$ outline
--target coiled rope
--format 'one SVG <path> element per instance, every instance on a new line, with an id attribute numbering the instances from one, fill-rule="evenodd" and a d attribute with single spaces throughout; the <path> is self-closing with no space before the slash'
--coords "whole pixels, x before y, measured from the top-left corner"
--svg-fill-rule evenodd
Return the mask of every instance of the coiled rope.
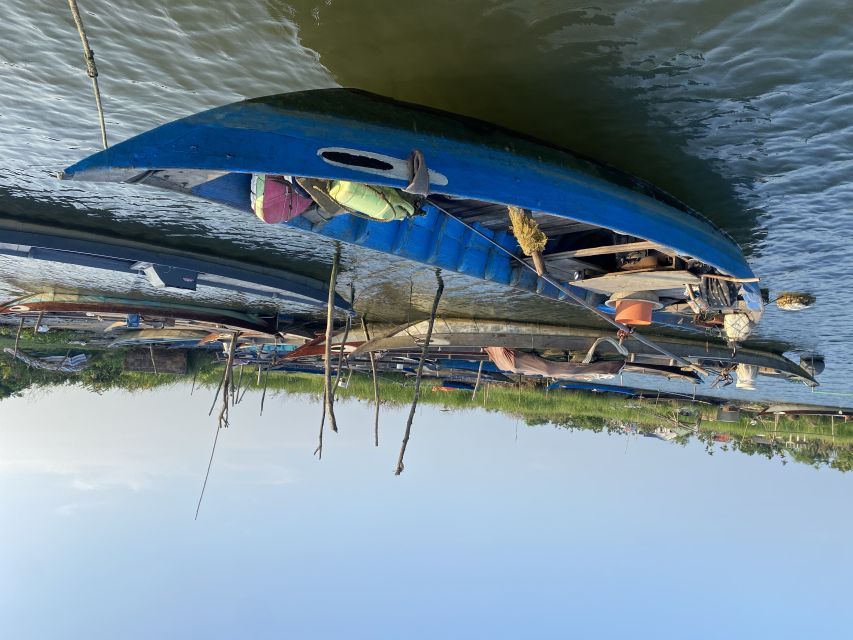
<path id="1" fill-rule="evenodd" d="M 83 51 L 83 56 L 87 72 L 92 81 L 94 96 L 99 118 L 102 144 L 105 150 L 108 146 L 103 108 L 98 81 L 98 73 L 95 62 L 94 53 L 89 43 L 76 0 L 68 0 L 72 15 L 81 40 Z"/>

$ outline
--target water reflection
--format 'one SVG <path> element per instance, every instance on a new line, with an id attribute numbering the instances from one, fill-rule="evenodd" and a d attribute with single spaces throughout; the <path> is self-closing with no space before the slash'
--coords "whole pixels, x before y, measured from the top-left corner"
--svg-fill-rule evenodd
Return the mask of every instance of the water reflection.
<path id="1" fill-rule="evenodd" d="M 344 11 L 337 3 L 322 4 L 308 0 L 268 0 L 270 16 L 285 23 L 298 23 L 301 43 L 313 50 L 338 83 L 486 120 L 567 147 L 649 180 L 698 209 L 735 236 L 749 254 L 765 232 L 755 224 L 760 211 L 742 198 L 737 184 L 715 166 L 696 155 L 705 127 L 697 115 L 691 127 L 684 126 L 685 112 L 707 108 L 708 99 L 694 98 L 688 91 L 691 78 L 705 62 L 688 35 L 714 26 L 720 18 L 713 6 L 681 12 L 671 7 L 638 7 L 633 2 L 610 2 L 597 6 L 524 0 L 485 0 L 463 4 L 449 3 L 447 12 L 412 2 L 380 2 L 357 12 Z M 665 101 L 650 103 L 649 93 L 668 94 Z M 418 24 L 416 32 L 400 26 Z"/>
<path id="2" fill-rule="evenodd" d="M 696 438 L 710 454 L 732 451 L 848 471 L 853 463 L 852 411 L 779 400 L 760 392 L 745 400 L 742 392 L 760 390 L 767 380 L 792 385 L 815 385 L 821 361 L 810 359 L 807 369 L 771 350 L 745 347 L 733 354 L 725 345 L 679 338 L 663 338 L 667 348 L 711 373 L 704 386 L 696 373 L 629 339 L 622 344 L 598 329 L 440 316 L 432 322 L 420 319 L 397 325 L 361 315 L 354 323 L 348 304 L 336 309 L 332 338 L 327 347 L 322 313 L 292 314 L 205 305 L 55 292 L 22 296 L 0 307 L 0 342 L 3 346 L 1 392 L 3 399 L 71 384 L 98 394 L 117 389 L 153 393 L 178 384 L 190 394 L 209 394 L 219 411 L 221 428 L 228 426 L 228 412 L 237 405 L 255 403 L 262 414 L 264 402 L 274 396 L 297 394 L 323 406 L 326 389 L 332 389 L 332 398 L 355 400 L 376 407 L 375 438 L 379 441 L 381 414 L 413 404 L 417 384 L 419 402 L 446 410 L 498 412 L 532 427 L 543 425 L 657 439 L 679 445 Z M 742 397 L 733 400 L 728 389 L 737 389 Z M 329 357 L 329 387 L 324 381 Z"/>
<path id="3" fill-rule="evenodd" d="M 594 384 L 628 387 L 632 396 L 545 387 L 542 379 L 488 369 L 482 353 L 443 361 L 449 346 L 431 346 L 403 483 L 389 478 L 411 398 L 419 324 L 429 314 L 435 275 L 405 261 L 343 249 L 335 332 L 343 342 L 357 342 L 363 316 L 376 339 L 410 337 L 380 372 L 380 448 L 373 449 L 371 358 L 351 352 L 339 385 L 341 430 L 321 465 L 313 457 L 323 389 L 318 356 L 284 360 L 326 327 L 323 305 L 277 300 L 257 288 L 251 293 L 199 283 L 195 291 L 157 288 L 142 269 L 120 272 L 8 254 L 0 255 L 0 303 L 36 295 L 87 295 L 124 300 L 122 310 L 48 310 L 6 314 L 0 337 L 2 382 L 3 575 L 9 576 L 0 611 L 11 636 L 90 636 L 94 627 L 118 637 L 168 636 L 187 624 L 209 638 L 247 635 L 371 636 L 546 636 L 570 624 L 585 636 L 670 635 L 710 636 L 829 635 L 844 627 L 835 604 L 851 562 L 842 536 L 850 527 L 848 477 L 806 469 L 805 464 L 849 469 L 850 437 L 846 415 L 799 415 L 824 397 L 787 378 L 798 362 L 829 391 L 849 388 L 851 268 L 839 255 L 838 230 L 851 227 L 851 22 L 848 1 L 779 3 L 775 0 L 673 3 L 476 0 L 458 2 L 274 0 L 110 3 L 80 0 L 100 68 L 110 137 L 115 142 L 173 119 L 246 97 L 344 84 L 484 118 L 568 147 L 650 180 L 708 215 L 738 239 L 775 299 L 783 291 L 810 291 L 821 303 L 792 317 L 771 304 L 750 348 L 780 366 L 759 366 L 753 391 L 737 387 L 736 369 L 694 388 L 692 380 L 632 371 Z M 78 185 L 57 181 L 54 173 L 96 149 L 99 134 L 67 4 L 7 0 L 0 5 L 0 91 L 0 218 L 196 253 L 327 282 L 335 243 L 259 223 L 217 205 L 121 185 Z M 446 274 L 436 339 L 451 337 L 443 322 L 500 320 L 599 330 L 568 306 Z M 234 374 L 232 427 L 223 433 L 202 522 L 191 521 L 216 419 L 207 415 L 223 373 L 231 334 L 244 332 Z M 575 342 L 505 346 L 551 362 L 575 364 L 590 344 Z M 731 352 L 717 351 L 703 365 L 721 373 Z M 593 355 L 609 363 L 622 354 L 603 343 Z M 656 594 L 657 598 L 620 597 L 617 616 L 608 594 Z M 260 323 L 231 325 L 235 314 L 254 316 Z M 263 334 L 274 317 L 286 335 Z M 348 302 L 357 314 L 344 341 Z M 785 593 L 755 606 L 755 593 Z M 710 602 L 727 615 L 708 616 Z"/>

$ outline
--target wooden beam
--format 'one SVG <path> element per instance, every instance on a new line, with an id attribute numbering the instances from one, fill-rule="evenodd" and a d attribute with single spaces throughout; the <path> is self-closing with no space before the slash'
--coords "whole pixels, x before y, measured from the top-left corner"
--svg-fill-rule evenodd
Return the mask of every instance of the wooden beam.
<path id="1" fill-rule="evenodd" d="M 656 250 L 668 255 L 672 254 L 672 251 L 656 243 L 648 241 L 639 241 L 636 242 L 605 246 L 587 248 L 560 252 L 546 255 L 546 259 L 563 258 L 577 258 L 645 250 Z"/>

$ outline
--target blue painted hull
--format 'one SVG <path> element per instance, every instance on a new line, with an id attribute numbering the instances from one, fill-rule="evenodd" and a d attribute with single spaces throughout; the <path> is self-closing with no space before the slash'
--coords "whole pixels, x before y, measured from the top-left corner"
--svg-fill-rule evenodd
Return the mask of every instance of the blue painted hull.
<path id="1" fill-rule="evenodd" d="M 654 242 L 682 256 L 689 256 L 735 278 L 748 279 L 755 277 L 736 242 L 703 217 L 647 183 L 554 147 L 490 125 L 360 92 L 340 89 L 301 92 L 239 102 L 169 123 L 85 159 L 65 170 L 65 179 L 146 182 L 153 171 L 160 173 L 151 184 L 164 187 L 162 176 L 170 170 L 225 173 L 220 178 L 182 185 L 179 175 L 167 187 L 249 211 L 248 183 L 252 173 L 269 173 L 354 181 L 403 188 L 409 180 L 400 170 L 414 149 L 422 151 L 428 165 L 431 191 L 442 195 L 522 207 Z M 457 221 L 426 204 L 426 215 L 400 222 L 379 222 L 343 215 L 316 224 L 301 216 L 286 223 L 305 231 L 445 269 L 559 299 L 564 294 L 526 270 L 515 269 L 511 259 Z M 328 150 L 347 150 L 373 158 L 369 166 L 343 165 Z M 516 255 L 520 255 L 516 240 L 507 233 L 477 228 Z M 760 312 L 760 295 L 756 284 L 746 284 L 752 310 Z M 587 292 L 574 288 L 581 297 Z"/>
<path id="2" fill-rule="evenodd" d="M 614 385 L 590 383 L 582 382 L 564 381 L 551 384 L 548 386 L 548 390 L 577 390 L 604 393 L 611 393 L 632 396 L 638 395 L 638 391 L 633 389 Z"/>

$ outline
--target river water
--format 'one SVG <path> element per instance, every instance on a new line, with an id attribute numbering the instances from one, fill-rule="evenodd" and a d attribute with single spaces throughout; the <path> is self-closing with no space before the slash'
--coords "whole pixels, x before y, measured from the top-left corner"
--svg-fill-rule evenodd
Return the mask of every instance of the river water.
<path id="1" fill-rule="evenodd" d="M 567 147 L 647 179 L 696 208 L 738 239 L 772 297 L 786 289 L 816 294 L 817 306 L 797 314 L 768 307 L 758 339 L 782 345 L 791 355 L 817 353 L 827 358 L 822 390 L 843 393 L 849 390 L 851 319 L 846 312 L 853 290 L 853 265 L 842 256 L 853 215 L 853 6 L 844 0 L 643 2 L 577 2 L 566 0 L 370 1 L 317 0 L 167 3 L 150 0 L 81 0 L 82 15 L 97 59 L 110 141 L 116 142 L 170 120 L 243 98 L 311 88 L 351 86 L 491 121 Z M 97 119 L 76 33 L 66 3 L 48 3 L 36 10 L 24 0 L 4 0 L 0 12 L 0 192 L 0 215 L 73 228 L 109 231 L 130 238 L 209 251 L 326 277 L 332 245 L 285 229 L 265 227 L 236 212 L 169 194 L 129 186 L 58 182 L 54 173 L 100 147 Z M 357 308 L 378 320 L 398 320 L 427 305 L 434 285 L 431 274 L 405 263 L 347 251 L 342 289 L 354 281 Z M 562 322 L 579 318 L 574 310 L 451 276 L 442 310 L 445 314 Z M 1 293 L 48 286 L 104 291 L 146 286 L 107 275 L 5 259 L 0 260 Z M 828 401 L 791 385 L 769 388 L 789 399 Z"/>

